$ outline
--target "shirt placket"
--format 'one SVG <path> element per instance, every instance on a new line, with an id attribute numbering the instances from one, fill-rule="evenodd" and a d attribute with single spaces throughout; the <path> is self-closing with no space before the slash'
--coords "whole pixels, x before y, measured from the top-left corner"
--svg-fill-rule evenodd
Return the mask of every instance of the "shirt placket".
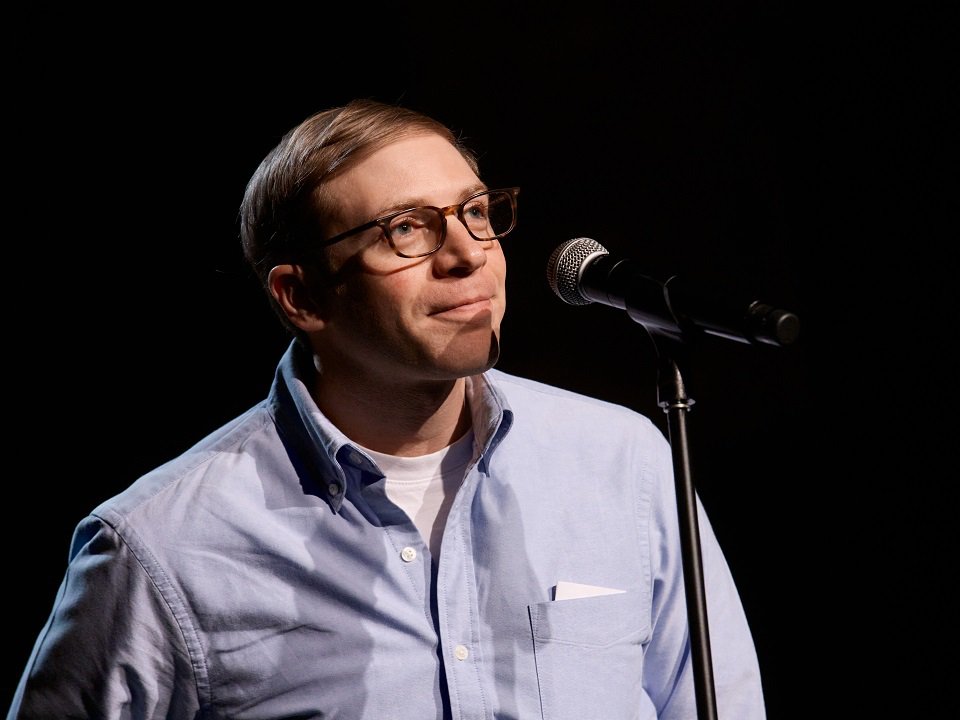
<path id="1" fill-rule="evenodd" d="M 478 720 L 488 717 L 483 684 L 483 670 L 475 571 L 473 565 L 471 518 L 471 502 L 480 475 L 475 466 L 467 474 L 447 518 L 437 576 L 437 604 L 443 662 L 453 718 L 457 720 Z"/>

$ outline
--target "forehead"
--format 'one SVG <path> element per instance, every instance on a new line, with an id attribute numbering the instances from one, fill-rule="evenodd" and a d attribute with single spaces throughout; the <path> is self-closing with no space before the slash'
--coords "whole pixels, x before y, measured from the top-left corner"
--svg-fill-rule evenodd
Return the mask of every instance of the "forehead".
<path id="1" fill-rule="evenodd" d="M 457 199 L 460 192 L 477 184 L 478 178 L 456 147 L 439 135 L 429 133 L 407 136 L 396 140 L 373 152 L 330 181 L 327 187 L 328 195 L 344 210 L 363 213 L 403 205 L 409 201 L 449 204 Z"/>

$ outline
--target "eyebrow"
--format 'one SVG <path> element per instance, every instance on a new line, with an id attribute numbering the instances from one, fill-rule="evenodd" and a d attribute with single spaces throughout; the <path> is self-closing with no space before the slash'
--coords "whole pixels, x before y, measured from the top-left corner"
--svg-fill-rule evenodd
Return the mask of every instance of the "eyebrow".
<path id="1" fill-rule="evenodd" d="M 378 218 L 391 214 L 391 213 L 422 206 L 433 206 L 432 203 L 427 202 L 423 196 L 417 197 L 408 197 L 384 207 L 376 212 L 375 217 Z M 484 183 L 478 182 L 462 190 L 458 201 L 451 204 L 456 204 L 475 194 L 489 189 Z"/>

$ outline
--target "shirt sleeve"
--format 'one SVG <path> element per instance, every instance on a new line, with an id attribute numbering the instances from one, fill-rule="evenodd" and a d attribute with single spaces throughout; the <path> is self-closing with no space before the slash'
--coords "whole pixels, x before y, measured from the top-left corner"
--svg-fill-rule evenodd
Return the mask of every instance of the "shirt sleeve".
<path id="1" fill-rule="evenodd" d="M 645 654 L 644 685 L 657 707 L 660 720 L 687 720 L 697 716 L 693 665 L 686 605 L 675 485 L 672 472 L 667 469 L 667 463 L 672 463 L 669 445 L 666 445 L 653 490 L 651 533 L 652 573 L 652 637 Z M 765 720 L 766 716 L 757 654 L 743 606 L 726 560 L 699 497 L 697 501 L 698 521 L 717 712 L 719 719 Z"/>
<path id="2" fill-rule="evenodd" d="M 116 531 L 97 517 L 88 517 L 78 525 L 73 538 L 70 561 L 51 613 L 38 638 L 14 696 L 7 720 L 27 720 L 57 718 L 119 718 L 138 720 L 196 718 L 200 707 L 195 675 L 179 625 L 152 577 Z"/>

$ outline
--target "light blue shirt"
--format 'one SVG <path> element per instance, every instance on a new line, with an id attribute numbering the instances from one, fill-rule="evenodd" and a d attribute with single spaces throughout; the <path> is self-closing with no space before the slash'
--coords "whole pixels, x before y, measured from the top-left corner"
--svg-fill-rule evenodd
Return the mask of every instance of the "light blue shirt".
<path id="1" fill-rule="evenodd" d="M 386 495 L 377 465 L 319 412 L 308 391 L 314 369 L 309 356 L 293 344 L 281 360 L 269 398 L 95 509 L 76 529 L 65 578 L 18 687 L 8 718 L 85 718 L 423 720 L 430 718 L 548 720 L 696 719 L 670 445 L 653 422 L 631 410 L 494 370 L 467 381 L 477 447 L 448 515 L 440 558 L 433 558 L 414 524 Z M 765 717 L 756 651 L 734 582 L 701 505 L 699 523 L 719 720 L 757 720 Z M 554 587 L 567 581 L 623 592 L 554 601 Z"/>

